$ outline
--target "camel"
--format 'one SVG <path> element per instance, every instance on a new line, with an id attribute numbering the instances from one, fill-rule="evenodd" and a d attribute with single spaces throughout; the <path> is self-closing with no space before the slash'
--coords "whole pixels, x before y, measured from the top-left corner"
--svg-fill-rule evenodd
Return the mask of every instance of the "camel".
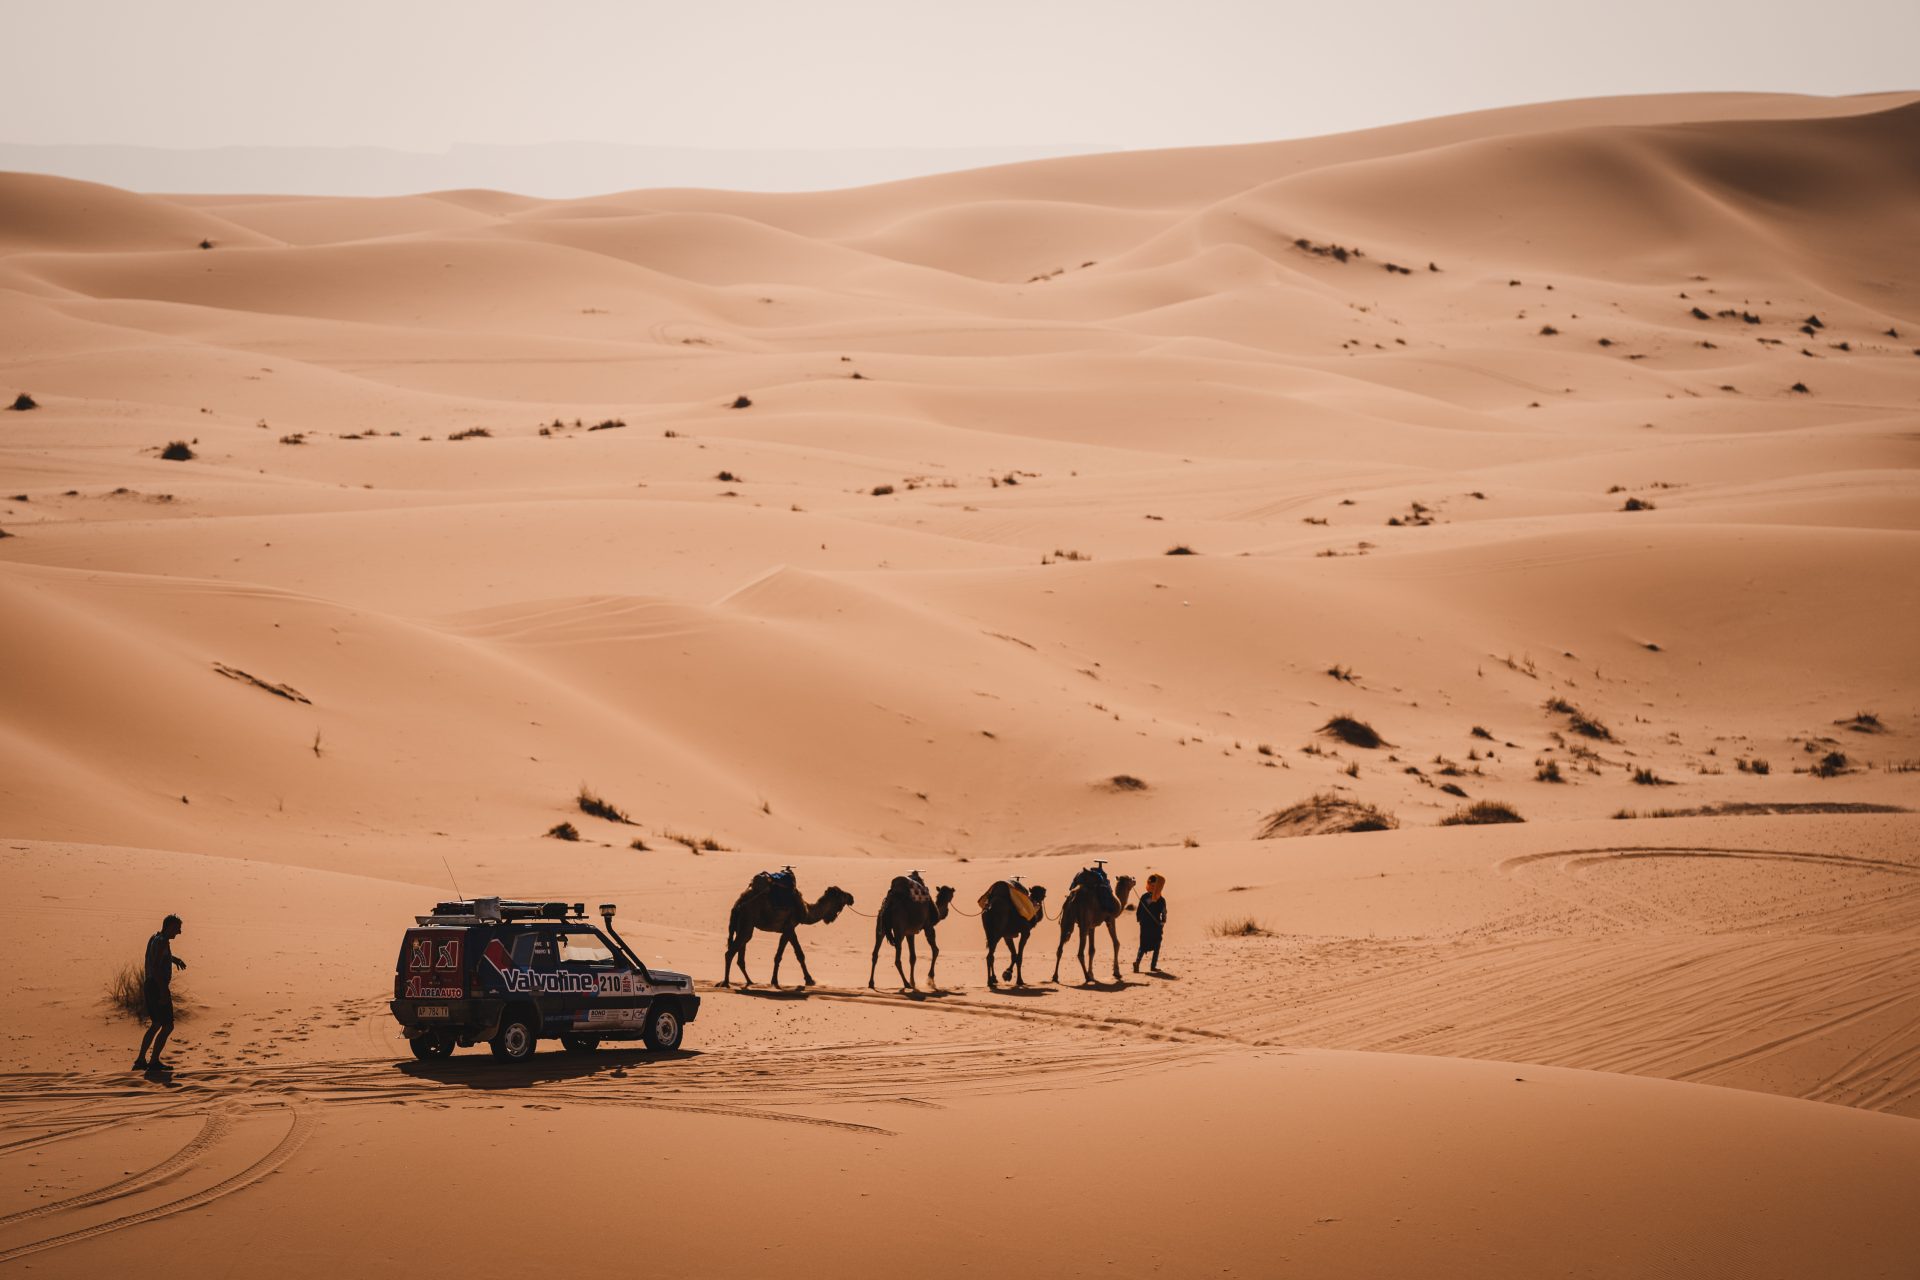
<path id="1" fill-rule="evenodd" d="M 730 913 L 724 971 L 721 986 L 730 986 L 731 970 L 737 956 L 745 987 L 754 985 L 745 968 L 744 952 L 756 930 L 779 933 L 780 937 L 773 964 L 772 986 L 778 987 L 778 969 L 785 951 L 790 944 L 802 967 L 804 986 L 814 986 L 796 930 L 800 924 L 832 923 L 844 908 L 854 905 L 855 897 L 836 886 L 831 886 L 812 904 L 805 903 L 796 885 L 781 886 L 765 872 L 758 874 L 737 899 Z"/>
<path id="2" fill-rule="evenodd" d="M 874 973 L 883 940 L 893 944 L 896 970 L 900 975 L 903 988 L 917 989 L 917 983 L 909 971 L 918 971 L 913 935 L 925 931 L 930 951 L 929 978 L 930 989 L 937 989 L 935 974 L 939 952 L 934 927 L 947 916 L 955 890 L 952 886 L 940 885 L 931 902 L 923 898 L 924 888 L 906 876 L 895 876 L 876 916 L 876 928 L 869 983 L 870 989 L 875 987 Z M 909 970 L 901 969 L 900 950 L 903 939 L 908 947 Z"/>
<path id="3" fill-rule="evenodd" d="M 1028 920 L 1014 907 L 1009 882 L 1002 880 L 991 885 L 982 899 L 981 914 L 987 943 L 986 964 L 989 988 L 997 987 L 994 965 L 995 947 L 1004 939 L 1008 952 L 1007 969 L 1000 979 L 1011 981 L 1018 975 L 1016 986 L 1024 986 L 1023 958 L 1025 946 L 1040 917 Z M 1025 889 L 1034 907 L 1043 909 L 1046 888 L 1036 885 Z"/>
<path id="4" fill-rule="evenodd" d="M 1097 947 L 1096 927 L 1105 924 L 1113 945 L 1114 981 L 1122 982 L 1119 960 L 1119 945 L 1115 923 L 1135 885 L 1134 877 L 1123 875 L 1114 880 L 1114 909 L 1109 910 L 1090 871 L 1084 871 L 1076 877 L 1063 904 L 1060 918 L 1061 932 L 1052 982 L 1058 983 L 1061 958 L 1068 938 L 1076 928 L 1080 931 L 1075 954 L 1082 965 L 1084 982 L 1092 985 L 1091 967 Z"/>

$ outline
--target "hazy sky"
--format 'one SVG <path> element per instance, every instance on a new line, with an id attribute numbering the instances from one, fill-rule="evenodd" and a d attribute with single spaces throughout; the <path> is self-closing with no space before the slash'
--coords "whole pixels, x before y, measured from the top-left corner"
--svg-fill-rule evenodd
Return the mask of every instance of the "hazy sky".
<path id="1" fill-rule="evenodd" d="M 1141 147 L 1293 137 L 1494 105 L 1601 94 L 1738 89 L 1842 93 L 1917 87 L 1920 74 L 1920 0 L 1607 0 L 1603 2 L 1434 0 L 1292 3 L 1210 0 L 1155 4 L 1116 0 L 814 0 L 545 0 L 544 4 L 482 0 L 0 0 L 0 142 L 199 147 L 229 145 L 373 145 L 436 150 L 457 142 L 522 143 L 574 140 L 722 148 L 928 147 L 1065 142 Z"/>

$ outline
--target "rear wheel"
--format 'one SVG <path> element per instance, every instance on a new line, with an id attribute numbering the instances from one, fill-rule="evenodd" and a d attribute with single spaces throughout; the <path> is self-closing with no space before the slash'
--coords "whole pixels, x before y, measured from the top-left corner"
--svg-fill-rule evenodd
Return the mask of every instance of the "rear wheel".
<path id="1" fill-rule="evenodd" d="M 507 1016 L 496 1035 L 490 1042 L 490 1048 L 495 1057 L 510 1062 L 524 1062 L 532 1057 L 537 1046 L 537 1036 L 529 1015 L 522 1013 L 514 1013 Z"/>
<path id="2" fill-rule="evenodd" d="M 588 1054 L 593 1052 L 600 1046 L 600 1037 L 564 1034 L 559 1038 L 566 1052 L 572 1054 Z"/>
<path id="3" fill-rule="evenodd" d="M 649 1008 L 643 1028 L 643 1040 L 648 1049 L 655 1051 L 671 1051 L 679 1048 L 684 1032 L 677 1005 L 670 1001 L 661 1001 Z"/>
<path id="4" fill-rule="evenodd" d="M 450 1056 L 455 1046 L 452 1037 L 443 1034 L 431 1033 L 425 1035 L 409 1038 L 408 1043 L 413 1056 L 422 1061 L 432 1061 L 446 1058 Z"/>

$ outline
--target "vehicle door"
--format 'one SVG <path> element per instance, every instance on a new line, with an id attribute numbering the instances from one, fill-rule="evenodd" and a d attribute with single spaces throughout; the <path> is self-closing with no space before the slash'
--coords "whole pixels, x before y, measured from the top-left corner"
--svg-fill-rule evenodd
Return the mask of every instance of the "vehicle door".
<path id="1" fill-rule="evenodd" d="M 590 925 L 569 928 L 561 937 L 561 966 L 575 992 L 571 1008 L 573 1029 L 578 1033 L 609 1032 L 638 1029 L 642 1024 L 647 1001 L 643 982 L 608 939 Z"/>

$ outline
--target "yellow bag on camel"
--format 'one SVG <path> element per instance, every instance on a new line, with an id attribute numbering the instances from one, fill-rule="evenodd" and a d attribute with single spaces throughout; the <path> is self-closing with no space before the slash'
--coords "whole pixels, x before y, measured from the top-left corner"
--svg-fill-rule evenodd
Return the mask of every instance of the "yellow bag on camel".
<path id="1" fill-rule="evenodd" d="M 1041 913 L 1022 886 L 1008 882 L 1011 903 L 1023 919 L 1030 922 L 1039 918 Z M 992 893 L 991 886 L 977 901 L 978 907 L 983 911 L 988 907 Z"/>

